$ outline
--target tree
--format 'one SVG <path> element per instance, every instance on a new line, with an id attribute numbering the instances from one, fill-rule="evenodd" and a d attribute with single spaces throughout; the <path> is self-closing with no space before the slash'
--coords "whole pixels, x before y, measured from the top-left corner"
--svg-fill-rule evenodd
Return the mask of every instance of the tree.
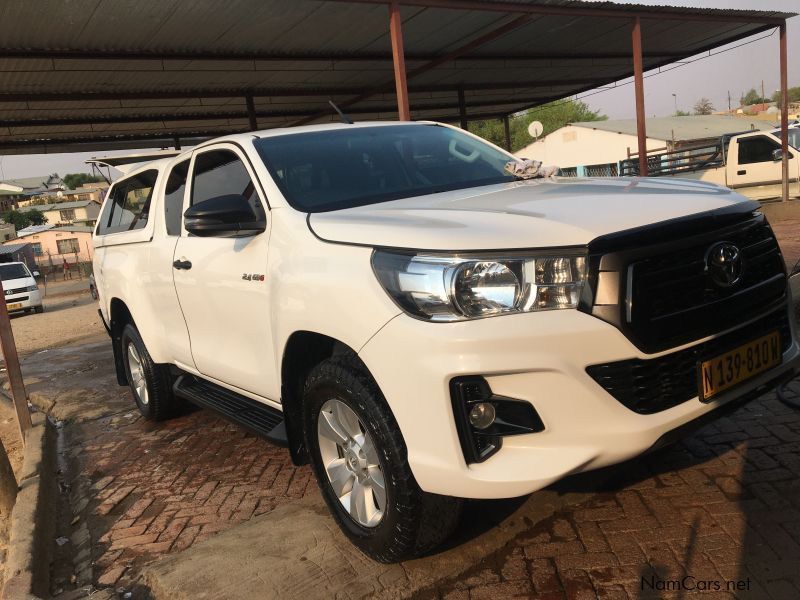
<path id="1" fill-rule="evenodd" d="M 46 223 L 47 219 L 41 211 L 34 209 L 29 211 L 23 212 L 15 210 L 9 210 L 2 214 L 2 218 L 6 223 L 13 224 L 16 230 L 23 229 L 31 225 L 41 225 Z"/>
<path id="2" fill-rule="evenodd" d="M 543 125 L 543 135 L 546 135 L 567 124 L 576 122 L 606 120 L 607 116 L 601 114 L 597 111 L 593 111 L 586 103 L 576 100 L 566 100 L 553 102 L 528 110 L 511 117 L 509 125 L 511 137 L 511 148 L 513 153 L 528 145 L 533 141 L 527 130 L 530 123 L 534 121 L 540 121 Z M 471 132 L 501 147 L 505 147 L 505 137 L 503 123 L 498 119 L 471 122 L 469 128 Z"/>
<path id="3" fill-rule="evenodd" d="M 678 109 L 674 114 L 674 116 L 678 117 L 691 116 L 691 112 L 685 111 Z"/>
<path id="4" fill-rule="evenodd" d="M 800 102 L 800 86 L 796 87 L 792 87 L 788 88 L 787 93 L 789 98 L 789 102 Z M 780 91 L 776 91 L 771 98 L 773 102 L 776 102 L 778 106 L 782 108 L 781 95 Z"/>
<path id="5" fill-rule="evenodd" d="M 101 177 L 91 175 L 87 173 L 66 174 L 63 179 L 64 183 L 68 189 L 75 189 L 86 183 L 91 183 L 103 181 Z"/>
<path id="6" fill-rule="evenodd" d="M 741 97 L 740 102 L 742 106 L 746 106 L 750 105 L 763 103 L 768 102 L 768 99 L 764 98 L 759 94 L 755 88 L 751 88 L 748 92 Z"/>
<path id="7" fill-rule="evenodd" d="M 42 212 L 37 209 L 32 209 L 26 213 L 32 225 L 42 225 L 47 223 L 47 218 Z"/>
<path id="8" fill-rule="evenodd" d="M 697 101 L 694 106 L 694 113 L 697 115 L 708 115 L 712 114 L 715 109 L 712 103 L 708 98 L 703 97 Z"/>

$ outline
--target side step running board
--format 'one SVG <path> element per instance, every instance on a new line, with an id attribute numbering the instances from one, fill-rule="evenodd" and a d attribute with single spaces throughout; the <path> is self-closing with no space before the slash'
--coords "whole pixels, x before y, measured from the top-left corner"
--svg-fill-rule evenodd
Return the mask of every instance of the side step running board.
<path id="1" fill-rule="evenodd" d="M 282 412 L 273 408 L 210 382 L 188 375 L 180 375 L 173 385 L 173 390 L 176 395 L 203 407 L 209 408 L 227 418 L 249 429 L 273 443 L 282 446 L 289 446 Z"/>

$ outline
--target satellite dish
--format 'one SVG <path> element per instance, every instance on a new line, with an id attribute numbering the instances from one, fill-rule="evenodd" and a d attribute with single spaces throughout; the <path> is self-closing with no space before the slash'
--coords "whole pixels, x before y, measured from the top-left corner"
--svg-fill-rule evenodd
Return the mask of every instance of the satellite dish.
<path id="1" fill-rule="evenodd" d="M 542 134 L 543 130 L 543 124 L 539 121 L 534 121 L 529 124 L 528 128 L 528 132 L 532 138 L 538 138 Z"/>

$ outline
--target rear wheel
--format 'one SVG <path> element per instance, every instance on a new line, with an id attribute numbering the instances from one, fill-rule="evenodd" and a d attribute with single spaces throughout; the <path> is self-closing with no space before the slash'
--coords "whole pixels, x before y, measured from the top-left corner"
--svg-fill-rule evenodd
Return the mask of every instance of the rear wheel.
<path id="1" fill-rule="evenodd" d="M 124 360 L 126 374 L 134 399 L 141 414 L 147 418 L 155 420 L 162 420 L 172 415 L 175 411 L 177 403 L 172 391 L 172 379 L 168 365 L 154 363 L 151 358 L 138 331 L 134 325 L 128 323 L 123 330 L 121 338 L 122 353 Z"/>
<path id="2" fill-rule="evenodd" d="M 418 556 L 444 541 L 457 525 L 460 505 L 459 499 L 426 493 L 418 487 L 407 461 L 407 452 L 401 433 L 387 404 L 375 382 L 357 359 L 328 359 L 313 369 L 306 382 L 304 394 L 305 436 L 315 474 L 326 502 L 343 532 L 366 554 L 378 561 L 390 563 Z"/>

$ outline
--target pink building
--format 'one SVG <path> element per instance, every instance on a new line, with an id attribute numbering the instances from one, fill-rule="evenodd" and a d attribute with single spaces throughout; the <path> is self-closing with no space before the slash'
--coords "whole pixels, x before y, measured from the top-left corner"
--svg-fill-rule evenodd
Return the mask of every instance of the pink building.
<path id="1" fill-rule="evenodd" d="M 17 234 L 18 238 L 15 243 L 26 242 L 31 243 L 37 264 L 41 266 L 57 266 L 62 265 L 65 258 L 69 264 L 91 261 L 93 255 L 92 240 L 92 228 L 85 226 L 67 226 L 57 227 L 46 223 L 46 225 L 34 226 L 19 230 Z"/>

